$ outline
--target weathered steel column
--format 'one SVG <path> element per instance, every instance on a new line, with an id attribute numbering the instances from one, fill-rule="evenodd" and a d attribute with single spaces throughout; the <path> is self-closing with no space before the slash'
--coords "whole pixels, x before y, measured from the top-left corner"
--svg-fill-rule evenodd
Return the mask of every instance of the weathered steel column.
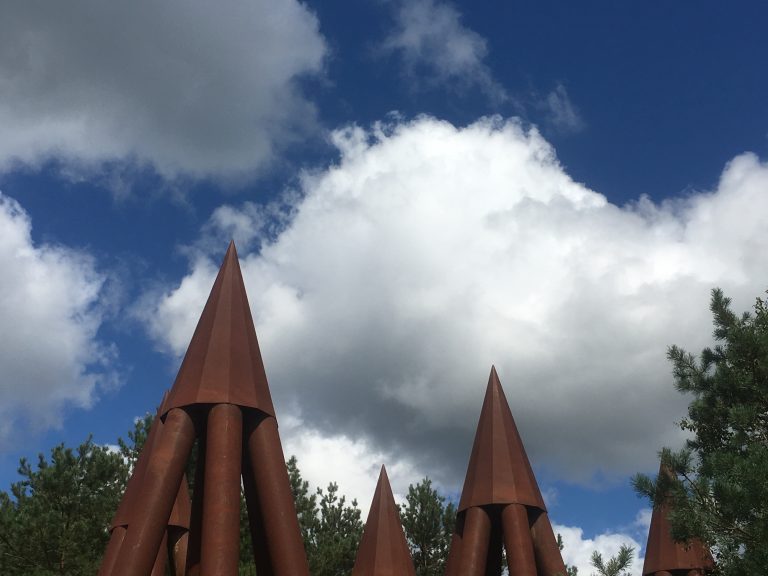
<path id="1" fill-rule="evenodd" d="M 150 576 L 164 576 L 168 558 L 168 545 L 167 530 L 166 533 L 162 540 L 162 542 L 153 566 Z"/>
<path id="2" fill-rule="evenodd" d="M 462 551 L 457 574 L 464 576 L 485 576 L 489 547 L 491 527 L 491 521 L 486 511 L 480 507 L 470 507 L 465 512 L 464 530 L 462 536 Z"/>
<path id="3" fill-rule="evenodd" d="M 247 438 L 247 451 L 261 512 L 264 519 L 264 528 L 272 566 L 275 576 L 308 576 L 309 572 L 306 556 L 294 504 L 275 418 L 267 417 L 257 423 L 249 422 L 246 432 Z"/>
<path id="4" fill-rule="evenodd" d="M 459 532 L 460 528 L 458 525 L 459 519 L 457 519 L 457 526 L 453 533 L 449 549 L 448 557 L 446 561 L 445 570 L 445 576 L 457 576 L 457 572 L 460 561 L 463 542 L 462 543 L 462 538 Z"/>
<path id="5" fill-rule="evenodd" d="M 165 533 L 168 521 L 194 440 L 195 432 L 192 420 L 185 410 L 176 408 L 167 413 L 164 427 L 158 438 L 148 463 L 141 493 L 137 496 L 135 514 L 129 526 L 113 573 L 117 576 L 145 576 L 151 572 Z"/>
<path id="6" fill-rule="evenodd" d="M 201 573 L 207 576 L 237 576 L 239 560 L 240 526 L 240 488 L 242 445 L 242 414 L 240 408 L 231 404 L 219 404 L 212 407 L 208 415 L 207 424 L 207 439 L 205 467 L 205 484 L 203 506 L 201 561 Z"/>
<path id="7" fill-rule="evenodd" d="M 502 510 L 502 522 L 505 545 L 508 561 L 510 576 L 536 576 L 537 572 L 532 540 L 528 520 L 528 514 L 525 506 L 517 504 L 509 504 Z"/>
<path id="8" fill-rule="evenodd" d="M 549 574 L 566 573 L 565 565 L 562 558 L 552 527 L 549 521 L 547 513 L 541 512 L 531 527 L 531 532 L 535 559 L 539 571 Z"/>
<path id="9" fill-rule="evenodd" d="M 109 542 L 102 561 L 98 574 L 98 576 L 108 576 L 112 574 L 122 545 L 124 541 L 126 533 L 126 526 L 117 526 L 112 529 Z"/>
<path id="10" fill-rule="evenodd" d="M 274 576 L 274 571 L 272 567 L 269 550 L 266 544 L 266 535 L 264 531 L 264 519 L 261 511 L 254 480 L 254 476 L 250 464 L 250 458 L 247 454 L 247 444 L 244 448 L 242 471 L 243 487 L 248 515 L 254 563 L 258 576 Z"/>

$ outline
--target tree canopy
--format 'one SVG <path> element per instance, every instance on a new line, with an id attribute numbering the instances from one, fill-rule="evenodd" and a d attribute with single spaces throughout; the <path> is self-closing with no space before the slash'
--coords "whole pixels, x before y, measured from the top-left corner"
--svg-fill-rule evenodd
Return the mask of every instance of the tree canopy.
<path id="1" fill-rule="evenodd" d="M 725 575 L 763 575 L 768 564 L 768 300 L 757 298 L 753 313 L 738 315 L 731 310 L 731 301 L 717 288 L 712 293 L 710 308 L 713 316 L 715 346 L 705 348 L 698 357 L 676 346 L 669 347 L 668 358 L 672 362 L 675 386 L 679 391 L 692 397 L 687 416 L 679 425 L 692 435 L 684 449 L 676 452 L 666 449 L 661 452 L 662 461 L 674 474 L 651 478 L 638 474 L 633 480 L 636 491 L 650 497 L 656 506 L 666 499 L 671 505 L 670 520 L 673 538 L 681 542 L 697 537 L 711 548 L 716 560 L 718 572 Z"/>

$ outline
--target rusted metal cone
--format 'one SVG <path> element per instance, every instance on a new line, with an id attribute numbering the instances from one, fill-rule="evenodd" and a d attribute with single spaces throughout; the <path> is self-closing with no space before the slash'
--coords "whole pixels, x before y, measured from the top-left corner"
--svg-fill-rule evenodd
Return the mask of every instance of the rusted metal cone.
<path id="1" fill-rule="evenodd" d="M 535 576 L 545 574 L 565 573 L 565 568 L 546 512 L 546 508 L 495 369 L 492 367 L 458 510 L 458 516 L 446 570 L 446 576 L 498 576 L 501 572 L 499 541 L 503 541 L 507 553 L 510 576 Z"/>
<path id="2" fill-rule="evenodd" d="M 385 468 L 383 465 L 380 474 L 351 576 L 416 576 L 412 560 Z"/>
<path id="3" fill-rule="evenodd" d="M 687 543 L 677 543 L 672 539 L 670 525 L 667 517 L 670 509 L 669 502 L 664 502 L 654 508 L 651 519 L 642 574 L 646 576 L 665 576 L 670 573 L 679 573 L 688 576 L 697 576 L 713 570 L 714 564 L 711 554 L 699 540 L 693 540 Z M 672 472 L 662 464 L 658 475 L 672 476 Z"/>
<path id="4" fill-rule="evenodd" d="M 271 398 L 234 244 L 231 242 L 173 386 L 162 405 L 152 439 L 123 501 L 113 524 L 113 534 L 100 573 L 104 576 L 146 576 L 165 567 L 169 547 L 175 575 L 236 576 L 239 558 L 240 476 L 246 491 L 259 576 L 308 576 L 308 569 Z M 184 473 L 195 439 L 198 444 L 198 466 L 192 505 Z"/>

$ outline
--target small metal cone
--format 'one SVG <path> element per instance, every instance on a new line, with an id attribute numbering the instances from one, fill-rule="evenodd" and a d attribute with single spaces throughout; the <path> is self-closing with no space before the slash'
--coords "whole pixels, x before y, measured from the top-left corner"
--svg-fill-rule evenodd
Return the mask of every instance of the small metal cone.
<path id="1" fill-rule="evenodd" d="M 385 468 L 382 467 L 353 570 L 351 576 L 404 576 L 415 575 L 414 567 Z"/>
<path id="2" fill-rule="evenodd" d="M 654 508 L 650 525 L 642 574 L 647 576 L 667 571 L 696 569 L 704 571 L 711 571 L 714 566 L 711 555 L 700 541 L 694 540 L 687 544 L 677 543 L 672 539 L 670 526 L 667 516 L 669 512 L 669 504 L 663 503 L 662 505 Z M 658 474 L 673 474 L 662 465 Z"/>
<path id="3" fill-rule="evenodd" d="M 466 515 L 468 510 L 480 507 L 488 511 L 500 510 L 509 505 L 520 505 L 540 520 L 536 524 L 547 524 L 546 508 L 498 377 L 496 370 L 492 367 L 458 510 L 459 514 Z M 558 570 L 564 567 L 551 530 L 544 534 L 532 534 L 524 516 L 523 521 L 515 523 L 494 523 L 488 536 L 474 542 L 476 535 L 468 524 L 464 524 L 464 535 L 457 534 L 452 544 L 458 548 L 450 551 L 452 556 L 450 572 L 452 576 L 461 576 L 459 566 L 469 566 L 474 553 L 484 554 L 490 542 L 499 540 L 499 535 L 495 531 L 500 529 L 502 524 L 508 529 L 525 532 L 503 535 L 506 546 L 514 544 L 515 550 L 507 550 L 510 558 L 520 558 L 525 566 L 511 566 L 511 574 L 526 574 L 534 569 L 531 549 L 535 552 L 539 572 L 546 567 Z"/>
<path id="4" fill-rule="evenodd" d="M 534 507 L 546 512 L 546 508 L 498 377 L 495 368 L 492 368 L 479 421 L 465 481 L 458 509 L 459 512 L 473 506 L 514 503 Z"/>
<path id="5" fill-rule="evenodd" d="M 274 416 L 274 410 L 234 243 L 231 242 L 164 408 L 164 414 L 174 408 L 202 404 L 213 404 L 226 403 L 259 410 L 270 416 Z"/>

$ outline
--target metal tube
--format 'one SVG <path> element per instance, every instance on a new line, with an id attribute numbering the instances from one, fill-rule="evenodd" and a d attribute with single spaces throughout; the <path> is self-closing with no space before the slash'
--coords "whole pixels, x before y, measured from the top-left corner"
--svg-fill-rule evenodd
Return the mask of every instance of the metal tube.
<path id="1" fill-rule="evenodd" d="M 485 576 L 489 546 L 491 522 L 487 513 L 482 507 L 470 507 L 465 512 L 464 530 L 462 536 L 462 549 L 457 574 L 463 576 Z"/>
<path id="2" fill-rule="evenodd" d="M 197 443 L 197 458 L 193 490 L 190 523 L 190 531 L 187 542 L 186 576 L 198 576 L 200 568 L 201 538 L 202 532 L 203 502 L 205 480 L 206 436 L 205 428 L 201 426 L 200 436 Z"/>
<path id="3" fill-rule="evenodd" d="M 151 572 L 164 536 L 168 519 L 170 515 L 194 440 L 195 432 L 192 420 L 185 410 L 176 408 L 167 413 L 164 427 L 158 438 L 148 462 L 142 490 L 136 501 L 136 509 L 119 554 L 114 576 L 144 576 Z"/>
<path id="4" fill-rule="evenodd" d="M 531 527 L 531 533 L 535 559 L 539 572 L 545 574 L 567 573 L 565 567 L 553 530 L 549 521 L 547 513 L 541 511 Z"/>
<path id="5" fill-rule="evenodd" d="M 263 524 L 272 567 L 276 576 L 309 576 L 309 570 L 303 543 L 277 427 L 277 423 L 274 417 L 266 417 L 257 423 L 251 418 L 246 432 L 248 457 L 261 512 L 264 519 Z"/>
<path id="6" fill-rule="evenodd" d="M 189 530 L 174 526 L 169 526 L 168 530 L 169 536 L 168 549 L 169 547 L 169 555 L 171 562 L 173 576 L 186 576 L 186 564 L 188 549 Z"/>
<path id="7" fill-rule="evenodd" d="M 206 447 L 201 556 L 201 573 L 207 576 L 237 576 L 239 560 L 240 520 L 240 487 L 242 444 L 242 414 L 239 407 L 231 404 L 219 404 L 212 407 L 208 415 Z"/>
<path id="8" fill-rule="evenodd" d="M 537 571 L 532 540 L 526 507 L 519 504 L 509 504 L 502 510 L 502 523 L 505 547 L 507 555 L 510 576 L 536 576 Z"/>
<path id="9" fill-rule="evenodd" d="M 459 533 L 458 518 L 457 520 L 457 526 L 452 536 L 449 552 L 445 567 L 445 576 L 456 576 L 457 574 L 458 566 L 460 562 L 462 543 L 462 538 Z"/>
<path id="10" fill-rule="evenodd" d="M 250 459 L 246 452 L 243 456 L 243 489 L 246 501 L 255 568 L 258 576 L 274 576 L 268 549 L 266 543 L 266 536 L 264 530 L 264 522 L 253 478 L 253 473 L 250 464 Z"/>
<path id="11" fill-rule="evenodd" d="M 167 535 L 167 530 L 165 536 L 164 536 L 153 567 L 150 576 L 165 576 L 165 570 L 168 558 Z"/>
<path id="12" fill-rule="evenodd" d="M 125 539 L 126 529 L 124 526 L 117 526 L 111 531 L 110 539 L 103 558 L 98 574 L 98 576 L 110 576 L 113 570 L 122 545 Z"/>

